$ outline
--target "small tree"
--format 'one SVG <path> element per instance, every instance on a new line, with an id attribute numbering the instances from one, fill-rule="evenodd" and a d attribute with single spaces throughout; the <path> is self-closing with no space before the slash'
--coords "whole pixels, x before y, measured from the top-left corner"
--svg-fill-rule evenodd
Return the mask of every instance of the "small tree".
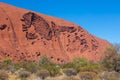
<path id="1" fill-rule="evenodd" d="M 113 47 L 111 46 L 107 48 L 105 52 L 105 56 L 102 61 L 102 64 L 105 69 L 109 71 L 114 70 L 115 62 L 115 58 L 117 54 L 117 50 Z"/>
<path id="2" fill-rule="evenodd" d="M 117 43 L 113 44 L 116 49 L 118 54 L 120 54 L 120 43 Z"/>
<path id="3" fill-rule="evenodd" d="M 120 72 L 120 54 L 119 54 L 115 56 L 114 65 L 114 69 L 116 72 Z"/>

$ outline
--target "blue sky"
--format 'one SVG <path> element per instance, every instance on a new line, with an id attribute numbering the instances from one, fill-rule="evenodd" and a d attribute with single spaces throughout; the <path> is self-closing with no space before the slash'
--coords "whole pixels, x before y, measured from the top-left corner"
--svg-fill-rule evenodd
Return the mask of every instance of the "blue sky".
<path id="1" fill-rule="evenodd" d="M 12 5 L 27 9 L 31 10 L 45 14 L 53 16 L 67 20 L 75 23 L 81 26 L 85 29 L 90 33 L 96 36 L 107 40 L 111 42 L 112 43 L 120 43 L 120 0 L 0 0 L 0 2 L 4 2 Z"/>

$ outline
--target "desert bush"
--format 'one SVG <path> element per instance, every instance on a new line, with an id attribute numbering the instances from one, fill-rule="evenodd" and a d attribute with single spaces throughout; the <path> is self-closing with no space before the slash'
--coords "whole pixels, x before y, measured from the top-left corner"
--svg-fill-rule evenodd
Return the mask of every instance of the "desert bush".
<path id="1" fill-rule="evenodd" d="M 55 76 L 59 74 L 60 72 L 60 67 L 56 67 L 59 66 L 57 64 L 50 61 L 48 57 L 44 56 L 43 56 L 39 62 L 39 67 L 40 65 L 41 69 L 45 69 L 49 71 L 50 75 L 51 76 Z"/>
<path id="2" fill-rule="evenodd" d="M 89 62 L 86 58 L 75 58 L 73 61 L 74 67 L 72 67 L 76 70 L 77 70 L 78 73 L 80 71 L 80 67 L 86 66 L 90 63 Z"/>
<path id="3" fill-rule="evenodd" d="M 51 64 L 51 62 L 49 58 L 50 57 L 45 56 L 41 56 L 39 62 L 38 61 L 39 65 L 46 65 Z"/>
<path id="4" fill-rule="evenodd" d="M 5 70 L 9 70 L 10 68 L 11 67 L 7 64 L 3 62 L 0 62 L 0 69 Z"/>
<path id="5" fill-rule="evenodd" d="M 35 73 L 39 68 L 39 67 L 36 62 L 28 61 L 30 62 L 18 62 L 14 63 L 14 69 L 17 70 L 18 70 L 22 68 L 32 73 Z"/>
<path id="6" fill-rule="evenodd" d="M 74 62 L 71 62 L 67 63 L 61 64 L 61 68 L 63 69 L 70 68 L 74 68 L 76 66 L 72 63 Z"/>
<path id="7" fill-rule="evenodd" d="M 80 72 L 79 75 L 80 79 L 83 80 L 94 80 L 95 78 L 96 77 L 97 77 L 96 73 L 92 72 Z"/>
<path id="8" fill-rule="evenodd" d="M 120 54 L 119 54 L 115 56 L 114 61 L 114 69 L 116 72 L 120 72 Z"/>
<path id="9" fill-rule="evenodd" d="M 35 73 L 38 69 L 39 71 L 39 66 L 36 66 L 38 65 L 34 62 L 26 62 L 26 66 L 25 64 L 24 69 L 32 73 Z"/>
<path id="10" fill-rule="evenodd" d="M 48 70 L 41 70 L 37 72 L 36 75 L 42 79 L 44 79 L 49 76 L 50 76 L 50 74 Z"/>
<path id="11" fill-rule="evenodd" d="M 23 67 L 27 64 L 24 62 L 15 62 L 14 65 L 14 69 L 16 70 L 20 70 L 18 69 L 25 68 Z"/>
<path id="12" fill-rule="evenodd" d="M 103 72 L 99 74 L 99 78 L 102 80 L 120 80 L 120 73 L 112 71 L 110 72 L 106 71 L 104 72 Z"/>
<path id="13" fill-rule="evenodd" d="M 102 61 L 100 62 L 103 64 L 101 64 L 105 69 L 109 71 L 113 71 L 113 70 L 117 72 L 119 72 L 120 70 L 120 54 L 117 53 L 117 49 L 114 48 L 114 47 L 110 47 L 106 49 L 105 54 L 106 54 Z"/>
<path id="14" fill-rule="evenodd" d="M 23 70 L 24 71 L 20 71 L 19 74 L 19 78 L 24 79 L 29 77 L 30 76 L 30 72 Z"/>
<path id="15" fill-rule="evenodd" d="M 102 71 L 102 68 L 100 64 L 94 63 L 92 63 L 85 66 L 82 66 L 78 69 L 80 69 L 80 72 L 90 71 L 91 72 L 97 72 Z"/>
<path id="16" fill-rule="evenodd" d="M 2 71 L 0 71 L 0 80 L 8 80 L 8 76 L 9 77 L 7 73 Z"/>
<path id="17" fill-rule="evenodd" d="M 76 58 L 72 61 L 74 62 L 71 62 L 63 64 L 62 65 L 63 70 L 65 68 L 72 68 L 76 70 L 78 73 L 80 71 L 80 67 L 85 66 L 89 64 L 89 61 L 87 59 L 83 58 Z"/>
<path id="18" fill-rule="evenodd" d="M 87 66 L 85 65 L 89 64 L 89 61 L 85 58 L 76 58 L 73 60 L 73 64 L 83 66 Z"/>
<path id="19" fill-rule="evenodd" d="M 64 69 L 63 72 L 65 75 L 69 76 L 73 76 L 77 75 L 77 71 L 75 69 L 69 68 L 68 69 Z"/>
<path id="20" fill-rule="evenodd" d="M 7 64 L 11 64 L 12 62 L 13 61 L 9 58 L 6 58 L 2 61 Z"/>
<path id="21" fill-rule="evenodd" d="M 60 68 L 59 68 L 55 65 L 49 65 L 45 68 L 49 71 L 50 75 L 51 76 L 55 76 L 60 74 Z"/>
<path id="22" fill-rule="evenodd" d="M 115 58 L 117 54 L 117 52 L 115 48 L 113 47 L 108 47 L 105 52 L 105 54 L 104 52 L 105 56 L 101 62 L 103 64 L 101 64 L 106 70 L 110 71 L 114 70 L 115 64 L 114 65 L 115 61 Z"/>
<path id="23" fill-rule="evenodd" d="M 13 66 L 13 64 L 10 58 L 6 58 L 1 62 L 0 63 L 0 69 L 7 70 L 11 70 L 11 69 Z"/>

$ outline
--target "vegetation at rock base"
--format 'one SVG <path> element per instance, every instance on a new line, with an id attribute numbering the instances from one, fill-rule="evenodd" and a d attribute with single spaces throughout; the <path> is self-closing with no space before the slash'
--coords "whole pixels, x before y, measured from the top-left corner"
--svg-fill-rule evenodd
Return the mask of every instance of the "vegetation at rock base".
<path id="1" fill-rule="evenodd" d="M 80 72 L 79 75 L 80 79 L 83 80 L 93 80 L 98 76 L 93 72 Z"/>
<path id="2" fill-rule="evenodd" d="M 106 55 L 105 56 L 101 62 L 101 64 L 106 70 L 111 71 L 115 71 L 119 72 L 120 70 L 120 66 L 119 68 L 120 64 L 120 54 L 118 54 L 116 48 L 112 47 L 108 47 L 106 51 L 105 52 Z"/>
<path id="3" fill-rule="evenodd" d="M 56 64 L 50 61 L 48 57 L 44 56 L 42 56 L 39 62 L 39 65 L 41 69 L 45 69 L 49 71 L 50 75 L 51 76 L 55 76 L 59 74 L 60 72 L 60 68 L 56 66 L 58 66 L 58 64 Z"/>
<path id="4" fill-rule="evenodd" d="M 18 76 L 17 78 L 20 78 L 22 80 L 29 80 L 30 77 L 31 79 L 32 80 L 33 80 L 36 78 L 36 80 L 39 80 L 39 78 L 45 80 L 52 80 L 50 79 L 59 80 L 57 79 L 62 80 L 103 80 L 101 79 L 108 80 L 119 80 L 120 78 L 120 55 L 117 50 L 120 50 L 113 47 L 108 47 L 105 52 L 105 55 L 101 61 L 96 63 L 86 60 L 88 59 L 82 58 L 75 58 L 72 62 L 61 64 L 57 64 L 51 61 L 49 57 L 45 56 L 40 57 L 40 60 L 36 62 L 29 61 L 27 62 L 11 62 L 13 61 L 9 58 L 6 58 L 6 59 L 0 62 L 0 80 L 8 80 L 9 76 L 14 74 L 14 75 Z M 34 75 L 34 78 L 32 79 L 31 76 L 33 77 Z M 16 80 L 16 77 L 15 79 Z"/>
<path id="5" fill-rule="evenodd" d="M 30 72 L 24 70 L 19 72 L 19 77 L 21 80 L 25 80 L 30 76 Z"/>
<path id="6" fill-rule="evenodd" d="M 17 70 L 21 69 L 22 68 L 32 73 L 34 73 L 40 68 L 38 67 L 36 62 L 31 62 L 33 61 L 29 62 L 31 61 L 27 62 L 18 62 L 14 63 L 14 69 Z"/>
<path id="7" fill-rule="evenodd" d="M 77 58 L 72 61 L 74 62 L 66 63 L 61 65 L 63 69 L 66 68 L 72 68 L 76 70 L 78 72 L 79 72 L 81 67 L 86 66 L 89 64 L 88 60 L 84 58 Z"/>
<path id="8" fill-rule="evenodd" d="M 42 79 L 44 79 L 49 76 L 50 76 L 50 74 L 48 70 L 40 70 L 35 74 Z"/>
<path id="9" fill-rule="evenodd" d="M 69 68 L 68 69 L 64 69 L 63 72 L 65 75 L 69 76 L 73 76 L 77 75 L 77 71 L 75 69 Z"/>

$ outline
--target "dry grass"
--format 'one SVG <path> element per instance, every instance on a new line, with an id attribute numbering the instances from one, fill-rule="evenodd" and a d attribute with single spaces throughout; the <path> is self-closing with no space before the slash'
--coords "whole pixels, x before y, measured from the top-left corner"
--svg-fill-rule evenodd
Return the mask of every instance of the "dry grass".
<path id="1" fill-rule="evenodd" d="M 10 74 L 9 76 L 9 80 L 17 80 L 17 75 L 13 74 Z"/>

